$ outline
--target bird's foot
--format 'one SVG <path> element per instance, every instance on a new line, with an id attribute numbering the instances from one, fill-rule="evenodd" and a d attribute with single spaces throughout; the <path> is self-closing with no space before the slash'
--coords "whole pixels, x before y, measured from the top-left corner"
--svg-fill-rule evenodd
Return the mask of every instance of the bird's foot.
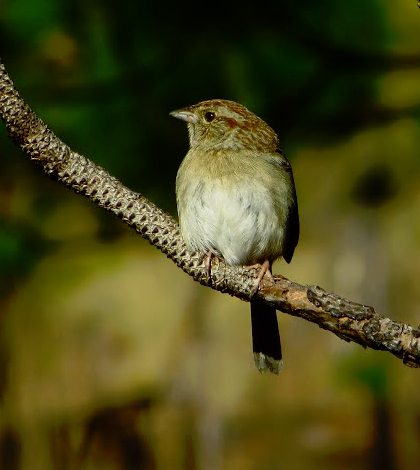
<path id="1" fill-rule="evenodd" d="M 271 272 L 271 265 L 270 261 L 266 260 L 261 265 L 259 273 L 255 281 L 255 284 L 251 292 L 251 298 L 256 294 L 259 288 L 260 284 L 262 280 L 266 274 L 270 281 L 270 282 L 274 284 L 274 279 Z"/>
<path id="2" fill-rule="evenodd" d="M 210 285 L 212 281 L 211 276 L 212 259 L 214 256 L 214 254 L 213 253 L 209 251 L 210 252 L 205 253 L 203 257 L 206 273 L 209 279 L 209 280 Z"/>

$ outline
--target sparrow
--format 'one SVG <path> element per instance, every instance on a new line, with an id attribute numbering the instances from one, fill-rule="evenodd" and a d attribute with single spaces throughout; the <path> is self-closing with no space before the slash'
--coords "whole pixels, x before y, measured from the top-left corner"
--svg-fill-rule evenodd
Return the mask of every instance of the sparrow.
<path id="1" fill-rule="evenodd" d="M 265 273 L 272 279 L 271 270 L 274 260 L 281 258 L 290 263 L 299 238 L 299 220 L 297 199 L 291 165 L 279 147 L 279 140 L 275 131 L 256 115 L 239 103 L 222 99 L 212 99 L 171 112 L 170 115 L 187 122 L 190 148 L 179 168 L 176 179 L 176 198 L 181 235 L 190 250 L 223 259 L 229 265 L 262 265 L 256 283 L 256 290 Z M 260 372 L 269 371 L 278 375 L 282 366 L 282 351 L 275 307 L 250 299 L 254 361 Z"/>

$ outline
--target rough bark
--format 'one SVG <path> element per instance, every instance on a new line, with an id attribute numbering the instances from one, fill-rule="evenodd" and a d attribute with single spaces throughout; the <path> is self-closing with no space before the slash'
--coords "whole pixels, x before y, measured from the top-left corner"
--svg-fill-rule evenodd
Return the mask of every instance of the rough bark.
<path id="1" fill-rule="evenodd" d="M 201 254 L 188 252 L 180 235 L 178 226 L 171 216 L 165 213 L 141 195 L 125 187 L 101 167 L 72 150 L 55 135 L 21 98 L 0 61 L 0 114 L 13 142 L 23 150 L 33 162 L 41 166 L 46 174 L 76 192 L 83 195 L 99 206 L 112 212 L 170 258 L 182 269 L 200 283 L 244 300 L 249 300 L 255 284 L 255 278 L 259 270 L 255 267 L 230 267 L 220 260 L 213 260 L 210 277 Z M 280 276 L 275 276 L 275 285 L 265 280 L 256 296 L 260 301 L 268 303 L 283 312 L 306 319 L 346 340 L 374 349 L 388 351 L 403 360 L 404 364 L 414 367 L 420 367 L 420 329 L 384 317 L 376 313 L 372 307 L 361 305 L 325 291 L 317 286 L 303 286 Z"/>

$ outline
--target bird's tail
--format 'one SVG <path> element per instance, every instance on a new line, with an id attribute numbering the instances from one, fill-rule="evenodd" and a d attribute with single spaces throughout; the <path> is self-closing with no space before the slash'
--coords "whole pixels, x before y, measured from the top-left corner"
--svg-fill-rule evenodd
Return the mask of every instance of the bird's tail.
<path id="1" fill-rule="evenodd" d="M 282 365 L 282 355 L 280 338 L 276 313 L 276 309 L 261 303 L 255 301 L 251 301 L 251 317 L 252 329 L 253 349 L 254 359 L 256 366 L 261 373 L 268 371 L 277 374 L 281 371 Z"/>

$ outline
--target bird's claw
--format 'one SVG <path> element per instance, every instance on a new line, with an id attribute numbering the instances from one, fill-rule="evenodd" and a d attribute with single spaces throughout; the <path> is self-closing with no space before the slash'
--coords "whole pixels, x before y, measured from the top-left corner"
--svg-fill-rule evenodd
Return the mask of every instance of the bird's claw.
<path id="1" fill-rule="evenodd" d="M 261 282 L 265 275 L 267 274 L 267 275 L 269 279 L 274 285 L 274 281 L 275 282 L 271 272 L 271 263 L 267 260 L 261 264 L 261 267 L 258 275 L 255 281 L 255 284 L 251 291 L 251 298 L 255 296 L 258 291 Z"/>

